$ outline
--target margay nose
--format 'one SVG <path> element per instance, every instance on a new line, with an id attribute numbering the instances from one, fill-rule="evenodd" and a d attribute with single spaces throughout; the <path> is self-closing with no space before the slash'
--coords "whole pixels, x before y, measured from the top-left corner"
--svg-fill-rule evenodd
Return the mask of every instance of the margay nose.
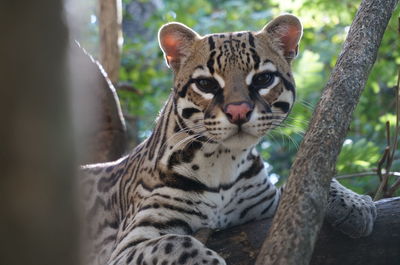
<path id="1" fill-rule="evenodd" d="M 253 106 L 252 106 L 247 102 L 239 102 L 235 103 L 231 103 L 226 106 L 224 110 L 225 113 L 231 123 L 237 124 L 239 125 L 249 121 L 251 114 L 253 110 Z"/>

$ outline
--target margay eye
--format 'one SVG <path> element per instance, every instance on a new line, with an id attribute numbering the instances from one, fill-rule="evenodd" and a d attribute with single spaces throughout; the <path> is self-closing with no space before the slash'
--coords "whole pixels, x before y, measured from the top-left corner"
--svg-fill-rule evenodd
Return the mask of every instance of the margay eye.
<path id="1" fill-rule="evenodd" d="M 199 79 L 196 79 L 196 84 L 199 89 L 206 93 L 212 93 L 216 91 L 219 87 L 219 85 L 217 81 L 213 79 L 209 78 L 203 78 Z"/>
<path id="2" fill-rule="evenodd" d="M 264 72 L 255 75 L 252 80 L 252 85 L 257 88 L 263 88 L 267 87 L 273 83 L 274 77 L 272 73 L 268 72 Z"/>

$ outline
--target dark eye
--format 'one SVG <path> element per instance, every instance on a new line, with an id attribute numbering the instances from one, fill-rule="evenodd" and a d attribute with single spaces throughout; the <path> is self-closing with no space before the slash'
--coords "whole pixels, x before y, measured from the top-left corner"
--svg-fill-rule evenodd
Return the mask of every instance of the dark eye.
<path id="1" fill-rule="evenodd" d="M 218 82 L 214 79 L 208 78 L 199 78 L 201 79 L 196 79 L 195 82 L 198 88 L 202 91 L 206 93 L 212 93 L 216 91 L 219 87 L 219 86 Z"/>
<path id="2" fill-rule="evenodd" d="M 273 73 L 268 72 L 264 72 L 255 75 L 252 80 L 252 85 L 257 88 L 263 88 L 267 87 L 273 83 L 274 77 Z"/>

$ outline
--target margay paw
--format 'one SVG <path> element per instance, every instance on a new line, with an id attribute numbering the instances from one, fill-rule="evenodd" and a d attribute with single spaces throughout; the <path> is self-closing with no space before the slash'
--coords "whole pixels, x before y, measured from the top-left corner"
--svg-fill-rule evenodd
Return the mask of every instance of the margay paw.
<path id="1" fill-rule="evenodd" d="M 370 196 L 366 195 L 360 195 L 342 187 L 344 189 L 331 190 L 326 216 L 327 219 L 332 225 L 334 227 L 350 237 L 355 238 L 367 236 L 372 232 L 374 223 L 377 213 L 375 205 Z"/>

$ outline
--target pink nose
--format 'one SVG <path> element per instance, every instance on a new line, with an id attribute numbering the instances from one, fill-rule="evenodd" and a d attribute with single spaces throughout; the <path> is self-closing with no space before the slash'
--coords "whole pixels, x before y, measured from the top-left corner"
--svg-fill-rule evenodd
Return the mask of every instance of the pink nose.
<path id="1" fill-rule="evenodd" d="M 248 102 L 239 102 L 237 103 L 231 103 L 226 106 L 224 111 L 228 118 L 231 123 L 240 124 L 247 122 L 250 118 L 253 109 Z"/>

